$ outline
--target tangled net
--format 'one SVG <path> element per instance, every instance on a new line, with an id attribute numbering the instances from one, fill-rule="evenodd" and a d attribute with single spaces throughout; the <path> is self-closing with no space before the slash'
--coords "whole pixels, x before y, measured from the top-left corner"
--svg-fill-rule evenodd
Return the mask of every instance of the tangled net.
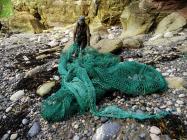
<path id="1" fill-rule="evenodd" d="M 141 120 L 145 119 L 154 118 L 159 118 L 164 116 L 168 114 L 167 112 L 161 112 L 157 114 L 137 113 L 123 110 L 118 107 L 113 105 L 109 106 L 99 109 L 96 108 L 96 100 L 102 99 L 107 92 L 111 90 L 120 91 L 125 94 L 137 96 L 138 95 L 144 95 L 158 92 L 162 92 L 167 89 L 167 84 L 165 80 L 161 74 L 153 68 L 149 66 L 135 62 L 120 62 L 120 58 L 109 53 L 105 54 L 98 53 L 95 49 L 87 48 L 81 52 L 79 48 L 76 44 L 73 44 L 66 53 L 62 53 L 58 69 L 60 74 L 62 78 L 61 83 L 61 88 L 54 94 L 49 97 L 43 101 L 41 111 L 42 115 L 46 120 L 54 122 L 56 121 L 60 121 L 76 113 L 83 113 L 89 110 L 93 115 L 98 116 L 118 118 L 132 118 Z M 71 56 L 75 53 L 78 55 L 76 58 Z"/>

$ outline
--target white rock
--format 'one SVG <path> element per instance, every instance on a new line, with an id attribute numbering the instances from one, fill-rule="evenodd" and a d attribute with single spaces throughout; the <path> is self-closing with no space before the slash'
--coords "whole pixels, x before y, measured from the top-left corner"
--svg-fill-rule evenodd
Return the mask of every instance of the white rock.
<path id="1" fill-rule="evenodd" d="M 54 47 L 59 45 L 59 44 L 56 40 L 52 40 L 52 41 L 48 43 L 49 46 Z"/>
<path id="2" fill-rule="evenodd" d="M 18 134 L 16 132 L 14 135 L 13 133 L 10 137 L 10 140 L 15 140 L 17 138 Z"/>
<path id="3" fill-rule="evenodd" d="M 43 96 L 47 95 L 55 85 L 55 81 L 51 81 L 51 82 L 44 83 L 43 85 L 39 86 L 36 92 L 38 95 Z"/>
<path id="4" fill-rule="evenodd" d="M 171 32 L 167 32 L 164 34 L 164 38 L 169 38 L 173 37 L 173 33 Z"/>
<path id="5" fill-rule="evenodd" d="M 163 105 L 159 108 L 164 109 L 168 106 L 164 105 Z"/>
<path id="6" fill-rule="evenodd" d="M 153 125 L 150 129 L 150 133 L 158 135 L 162 132 L 161 131 L 158 127 L 154 126 Z"/>
<path id="7" fill-rule="evenodd" d="M 182 109 L 178 108 L 176 109 L 178 114 L 181 114 L 181 110 Z"/>
<path id="8" fill-rule="evenodd" d="M 12 108 L 11 106 L 9 107 L 4 111 L 8 113 Z"/>
<path id="9" fill-rule="evenodd" d="M 151 140 L 160 140 L 160 137 L 155 134 L 150 134 Z"/>
<path id="10" fill-rule="evenodd" d="M 61 41 L 61 43 L 66 43 L 70 40 L 67 38 L 63 38 Z"/>
<path id="11" fill-rule="evenodd" d="M 18 91 L 11 96 L 10 99 L 12 101 L 16 101 L 20 99 L 20 97 L 21 99 L 23 95 L 24 97 L 25 92 L 24 94 L 24 90 L 19 90 L 21 91 Z"/>
<path id="12" fill-rule="evenodd" d="M 178 103 L 176 104 L 183 105 L 184 103 L 184 102 L 180 100 L 175 101 Z"/>
<path id="13" fill-rule="evenodd" d="M 29 61 L 28 57 L 27 56 L 23 56 L 23 58 L 25 61 Z"/>
<path id="14" fill-rule="evenodd" d="M 179 98 L 181 98 L 185 97 L 185 94 L 181 94 L 180 93 Z"/>
<path id="15" fill-rule="evenodd" d="M 23 119 L 22 122 L 23 126 L 24 125 L 28 124 L 29 121 L 27 119 Z"/>

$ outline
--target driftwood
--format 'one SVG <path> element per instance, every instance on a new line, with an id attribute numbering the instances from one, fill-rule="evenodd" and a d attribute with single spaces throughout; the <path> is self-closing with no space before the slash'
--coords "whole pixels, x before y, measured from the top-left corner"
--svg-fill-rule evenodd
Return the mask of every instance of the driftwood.
<path id="1" fill-rule="evenodd" d="M 57 67 L 58 65 L 57 66 L 58 59 L 54 59 L 56 60 L 53 60 L 45 64 L 40 66 L 36 66 L 36 67 L 26 72 L 24 78 L 32 77 L 33 76 L 38 73 L 40 73 L 44 71 L 49 71 Z"/>

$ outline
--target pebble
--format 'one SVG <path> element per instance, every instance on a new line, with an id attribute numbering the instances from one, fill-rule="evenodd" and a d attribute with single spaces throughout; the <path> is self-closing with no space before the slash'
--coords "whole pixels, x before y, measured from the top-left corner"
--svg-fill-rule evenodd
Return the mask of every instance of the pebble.
<path id="1" fill-rule="evenodd" d="M 4 134 L 2 138 L 0 139 L 3 140 L 8 140 L 10 134 Z"/>
<path id="2" fill-rule="evenodd" d="M 15 140 L 17 138 L 18 134 L 16 132 L 14 135 L 13 133 L 10 137 L 10 140 Z"/>
<path id="3" fill-rule="evenodd" d="M 28 124 L 29 121 L 27 119 L 23 119 L 22 122 L 23 126 L 24 125 Z"/>
<path id="4" fill-rule="evenodd" d="M 8 117 L 5 115 L 3 115 L 3 119 L 6 119 Z"/>
<path id="5" fill-rule="evenodd" d="M 77 135 L 76 134 L 73 138 L 73 140 L 80 140 L 80 137 Z"/>
<path id="6" fill-rule="evenodd" d="M 163 105 L 159 108 L 164 109 L 168 106 L 164 105 Z"/>
<path id="7" fill-rule="evenodd" d="M 158 127 L 154 126 L 153 125 L 150 129 L 150 133 L 159 135 L 161 132 L 161 131 Z"/>
<path id="8" fill-rule="evenodd" d="M 147 107 L 146 108 L 146 109 L 149 113 L 151 110 L 151 108 Z"/>
<path id="9" fill-rule="evenodd" d="M 183 101 L 179 100 L 177 100 L 176 103 L 180 105 L 183 105 L 185 103 Z"/>
<path id="10" fill-rule="evenodd" d="M 121 128 L 121 126 L 117 123 L 110 123 L 112 122 L 108 123 L 108 122 L 104 124 L 96 130 L 96 132 L 93 137 L 92 140 L 104 140 L 108 139 L 107 140 L 112 138 L 113 136 L 118 134 Z"/>
<path id="11" fill-rule="evenodd" d="M 181 114 L 181 109 L 180 108 L 176 108 L 178 114 Z"/>
<path id="12" fill-rule="evenodd" d="M 179 98 L 181 98 L 185 97 L 185 94 L 181 94 L 180 93 Z"/>
<path id="13" fill-rule="evenodd" d="M 47 44 L 50 45 L 48 46 L 54 47 L 60 44 L 55 40 L 53 40 Z"/>
<path id="14" fill-rule="evenodd" d="M 33 137 L 37 135 L 40 131 L 40 124 L 38 122 L 34 122 L 28 133 L 29 138 L 30 137 Z"/>
<path id="15" fill-rule="evenodd" d="M 22 97 L 25 93 L 24 94 L 24 90 L 19 90 L 21 91 L 18 91 L 11 96 L 10 99 L 12 101 L 16 101 L 20 99 L 21 97 L 22 99 Z"/>
<path id="16" fill-rule="evenodd" d="M 151 140 L 160 140 L 160 137 L 155 134 L 150 134 Z"/>
<path id="17" fill-rule="evenodd" d="M 4 111 L 7 113 L 11 110 L 12 110 L 12 107 L 11 106 L 9 107 Z"/>

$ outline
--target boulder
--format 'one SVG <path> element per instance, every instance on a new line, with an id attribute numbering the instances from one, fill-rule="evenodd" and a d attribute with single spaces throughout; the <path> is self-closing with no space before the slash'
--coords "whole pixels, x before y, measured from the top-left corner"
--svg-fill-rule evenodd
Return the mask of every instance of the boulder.
<path id="1" fill-rule="evenodd" d="M 102 39 L 104 40 L 100 40 L 97 44 L 92 47 L 96 49 L 100 52 L 103 53 L 105 53 L 112 52 L 121 48 L 122 46 L 123 48 L 123 44 L 122 40 L 118 39 L 113 40 L 109 39 Z"/>
<path id="2" fill-rule="evenodd" d="M 126 38 L 128 39 L 124 39 L 123 42 L 123 47 L 125 48 L 136 49 L 141 47 L 142 45 L 142 41 L 139 40 L 134 38 Z"/>
<path id="3" fill-rule="evenodd" d="M 176 12 L 174 12 L 172 13 L 163 19 L 158 25 L 156 29 L 155 34 L 163 34 L 167 32 L 170 32 L 175 31 L 181 28 L 185 25 L 186 25 L 186 19 L 178 13 Z"/>

